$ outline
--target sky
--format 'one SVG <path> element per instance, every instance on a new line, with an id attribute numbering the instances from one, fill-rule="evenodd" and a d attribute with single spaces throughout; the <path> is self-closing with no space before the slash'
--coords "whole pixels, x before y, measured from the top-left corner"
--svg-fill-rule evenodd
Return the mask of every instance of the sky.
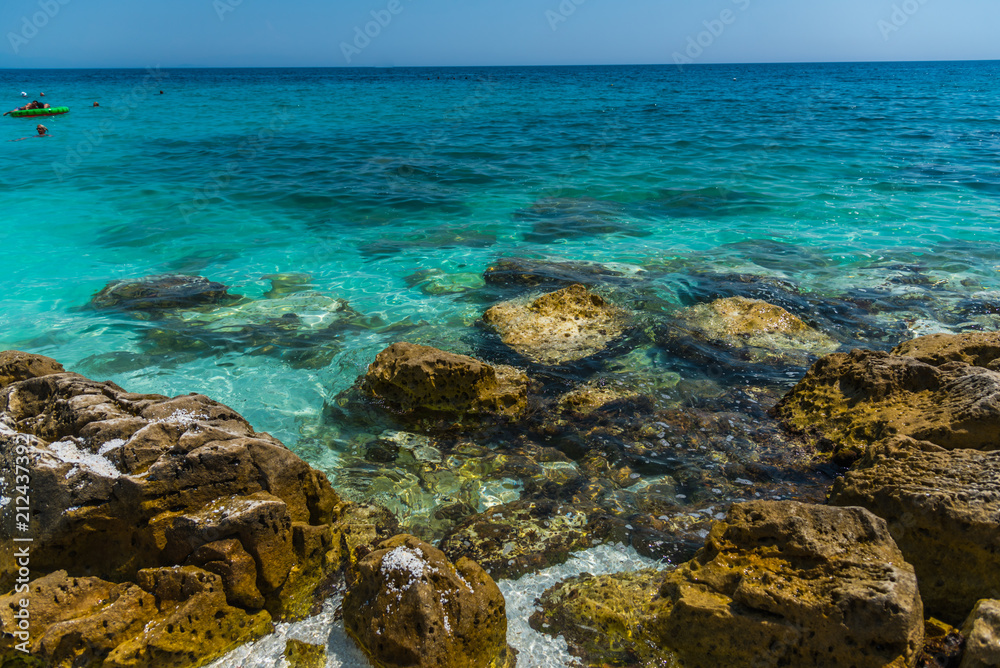
<path id="1" fill-rule="evenodd" d="M 991 0 L 1 0 L 0 9 L 0 68 L 65 67 L 215 67 L 527 65 L 943 60 L 1000 60 L 1000 1 Z"/>

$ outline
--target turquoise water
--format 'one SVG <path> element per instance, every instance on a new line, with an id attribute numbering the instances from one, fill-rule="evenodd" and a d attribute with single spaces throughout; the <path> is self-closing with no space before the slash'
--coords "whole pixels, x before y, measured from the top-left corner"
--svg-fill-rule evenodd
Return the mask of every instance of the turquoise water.
<path id="1" fill-rule="evenodd" d="M 700 280 L 733 272 L 787 279 L 805 295 L 846 301 L 877 321 L 882 334 L 841 331 L 839 341 L 884 347 L 923 332 L 992 328 L 1000 297 L 1000 63 L 980 63 L 547 68 L 0 71 L 0 86 L 10 108 L 21 104 L 20 90 L 73 111 L 44 121 L 52 137 L 2 142 L 6 167 L 0 175 L 4 269 L 0 294 L 0 349 L 14 348 L 55 357 L 69 368 L 138 392 L 204 393 L 241 411 L 258 430 L 271 432 L 334 476 L 352 442 L 322 410 L 389 342 L 406 339 L 490 358 L 496 352 L 474 323 L 488 306 L 513 292 L 482 285 L 482 272 L 500 257 L 594 261 L 643 278 L 641 286 L 619 289 L 615 298 L 656 318 L 703 296 Z M 234 293 L 260 299 L 272 286 L 263 276 L 290 272 L 308 275 L 302 317 L 325 318 L 329 299 L 344 299 L 359 316 L 332 337 L 304 340 L 295 355 L 224 334 L 170 342 L 156 333 L 163 323 L 85 308 L 92 295 L 111 280 L 169 273 L 200 275 L 225 284 Z M 699 372 L 648 345 L 641 350 L 653 368 L 694 378 Z M 30 136 L 37 121 L 5 117 L 0 125 L 7 140 Z"/>

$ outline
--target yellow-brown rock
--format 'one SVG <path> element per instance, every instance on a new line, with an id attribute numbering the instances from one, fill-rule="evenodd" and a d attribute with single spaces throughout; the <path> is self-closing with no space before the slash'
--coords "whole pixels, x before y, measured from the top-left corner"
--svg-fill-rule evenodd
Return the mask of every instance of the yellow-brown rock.
<path id="1" fill-rule="evenodd" d="M 925 442 L 919 443 L 905 437 L 899 437 L 876 447 L 849 472 L 835 483 L 830 496 L 830 503 L 843 506 L 862 506 L 887 521 L 890 532 L 908 562 L 912 564 L 918 577 L 924 606 L 928 613 L 955 625 L 961 624 L 977 601 L 985 596 L 1000 595 L 1000 451 L 946 450 Z"/>
<path id="2" fill-rule="evenodd" d="M 964 655 L 959 668 L 997 668 L 1000 664 L 1000 600 L 994 599 L 985 599 L 979 601 L 963 625 L 962 632 L 966 639 L 966 646 Z"/>
<path id="3" fill-rule="evenodd" d="M 467 356 L 450 353 L 431 347 L 401 342 L 392 345 L 378 354 L 360 383 L 360 389 L 365 396 L 384 403 L 386 408 L 404 415 L 420 418 L 438 415 L 458 417 L 499 415 L 517 418 L 527 407 L 527 377 L 521 372 L 509 366 L 494 366 Z"/>
<path id="4" fill-rule="evenodd" d="M 95 578 L 73 578 L 60 570 L 33 581 L 27 593 L 14 593 L 0 598 L 0 631 L 7 634 L 17 627 L 14 612 L 22 598 L 30 601 L 31 623 L 30 655 L 49 666 L 101 666 L 105 668 L 183 668 L 202 664 L 245 642 L 255 639 L 271 631 L 271 619 L 266 611 L 251 614 L 227 604 L 218 576 L 189 566 L 185 569 L 156 569 L 142 572 L 143 587 L 129 583 L 115 584 Z M 0 653 L 0 661 L 18 656 L 5 637 Z"/>
<path id="5" fill-rule="evenodd" d="M 543 295 L 532 300 L 519 299 L 494 305 L 484 313 L 483 321 L 498 333 L 504 343 L 520 354 L 542 364 L 555 365 L 578 360 L 598 353 L 624 334 L 627 321 L 627 313 L 581 285 L 575 284 L 561 290 Z"/>
<path id="6" fill-rule="evenodd" d="M 775 407 L 775 414 L 792 428 L 814 434 L 831 442 L 836 450 L 847 453 L 846 458 L 854 458 L 872 443 L 897 435 L 907 436 L 949 449 L 961 448 L 992 450 L 1000 448 L 1000 373 L 979 365 L 971 365 L 961 361 L 945 361 L 937 366 L 907 355 L 857 349 L 847 353 L 835 353 L 816 362 L 801 381 Z M 927 359 L 947 359 L 961 355 L 957 344 L 947 353 L 941 352 L 947 339 L 934 337 L 934 353 L 918 353 L 925 341 L 920 338 L 896 350 L 921 354 Z"/>
<path id="7" fill-rule="evenodd" d="M 838 344 L 831 337 L 811 327 L 799 318 L 782 307 L 760 300 L 736 296 L 718 299 L 710 303 L 697 304 L 678 311 L 671 322 L 657 333 L 657 344 L 680 356 L 737 369 L 759 365 L 784 367 L 791 366 L 806 366 L 816 357 L 836 351 Z"/>
<path id="8" fill-rule="evenodd" d="M 400 535 L 385 542 L 356 565 L 343 605 L 345 628 L 378 668 L 502 668 L 514 665 L 513 651 L 506 644 L 507 625 L 504 600 L 495 583 L 475 562 L 463 558 L 453 565 L 442 552 L 412 536 Z"/>
<path id="9" fill-rule="evenodd" d="M 787 501 L 735 503 L 724 521 L 714 525 L 704 547 L 693 560 L 668 573 L 624 574 L 584 579 L 549 590 L 543 598 L 546 613 L 533 619 L 537 628 L 567 636 L 592 664 L 637 657 L 640 664 L 686 668 L 765 668 L 785 666 L 880 668 L 913 665 L 923 644 L 924 618 L 915 575 L 890 537 L 885 522 L 862 508 L 835 508 Z"/>

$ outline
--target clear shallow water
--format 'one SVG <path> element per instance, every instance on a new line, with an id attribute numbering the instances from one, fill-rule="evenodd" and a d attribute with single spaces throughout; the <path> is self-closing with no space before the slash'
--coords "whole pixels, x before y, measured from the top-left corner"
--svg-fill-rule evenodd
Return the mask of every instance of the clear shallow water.
<path id="1" fill-rule="evenodd" d="M 44 120 L 53 137 L 0 142 L 8 168 L 1 173 L 3 271 L 0 295 L 0 345 L 52 356 L 74 370 L 139 391 L 171 394 L 200 391 L 241 411 L 257 429 L 273 433 L 316 465 L 336 474 L 345 445 L 321 418 L 324 403 L 349 386 L 379 350 L 399 338 L 490 356 L 474 322 L 493 301 L 510 295 L 495 291 L 444 292 L 428 289 L 443 271 L 464 287 L 481 287 L 480 274 L 500 256 L 595 261 L 649 277 L 633 305 L 654 295 L 667 309 L 685 302 L 691 272 L 756 274 L 791 280 L 806 294 L 887 299 L 882 315 L 900 328 L 897 336 L 988 326 L 1000 286 L 1000 86 L 1000 63 L 946 63 L 660 67 L 395 69 L 0 71 L 0 89 L 13 109 L 22 89 L 73 112 Z M 198 274 L 226 284 L 235 293 L 258 299 L 272 286 L 260 277 L 281 272 L 307 273 L 316 297 L 344 299 L 367 321 L 317 345 L 326 356 L 304 366 L 270 353 L 247 355 L 245 343 L 166 344 L 156 339 L 157 322 L 82 308 L 108 281 L 168 273 Z M 4 118 L 0 124 L 5 140 L 31 136 L 36 121 Z M 653 350 L 653 363 L 665 372 L 676 368 Z M 979 310 L 957 307 L 971 298 Z"/>

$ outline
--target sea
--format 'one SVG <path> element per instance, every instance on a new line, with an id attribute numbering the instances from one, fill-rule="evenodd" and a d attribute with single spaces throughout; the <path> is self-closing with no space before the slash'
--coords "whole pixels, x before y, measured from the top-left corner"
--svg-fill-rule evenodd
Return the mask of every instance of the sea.
<path id="1" fill-rule="evenodd" d="M 0 99 L 11 109 L 35 98 L 72 111 L 43 119 L 0 118 L 1 175 L 0 347 L 51 356 L 71 370 L 139 392 L 169 395 L 199 392 L 227 404 L 326 473 L 350 499 L 383 501 L 427 539 L 441 538 L 433 517 L 436 490 L 413 467 L 386 472 L 364 455 L 374 438 L 405 444 L 410 435 L 345 421 L 342 397 L 379 351 L 395 341 L 412 341 L 493 361 L 510 361 L 509 352 L 479 322 L 486 307 L 537 288 L 489 277 L 505 261 L 575 276 L 656 328 L 678 310 L 721 295 L 770 296 L 842 344 L 886 349 L 920 334 L 997 329 L 1000 310 L 1000 62 L 412 68 L 0 70 Z M 702 416 L 737 390 L 745 393 L 725 406 L 730 418 L 747 408 L 748 387 L 765 408 L 800 378 L 806 367 L 754 373 L 682 358 L 639 336 L 628 349 L 626 367 L 688 383 L 684 401 Z M 244 298 L 231 306 L 156 314 L 96 307 L 92 297 L 113 282 L 171 274 L 203 277 Z M 485 482 L 465 499 L 475 511 L 542 491 L 513 474 Z M 536 372 L 562 389 L 622 369 L 617 359 Z M 716 511 L 740 495 L 721 487 L 677 496 Z M 633 468 L 636 483 L 673 472 L 665 465 Z M 574 463 L 585 460 L 586 438 L 563 450 Z M 742 469 L 731 474 L 737 491 L 754 480 Z M 40 121 L 50 136 L 34 137 Z"/>

